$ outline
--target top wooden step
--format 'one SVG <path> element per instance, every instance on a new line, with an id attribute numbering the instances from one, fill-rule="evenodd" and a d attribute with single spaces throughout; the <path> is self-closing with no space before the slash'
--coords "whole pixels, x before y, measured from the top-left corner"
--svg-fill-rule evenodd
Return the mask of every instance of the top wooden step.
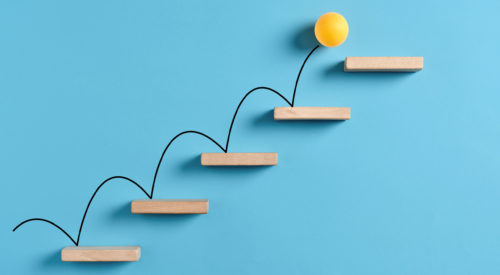
<path id="1" fill-rule="evenodd" d="M 347 72 L 415 72 L 423 69 L 423 57 L 346 57 L 344 64 L 344 71 Z"/>

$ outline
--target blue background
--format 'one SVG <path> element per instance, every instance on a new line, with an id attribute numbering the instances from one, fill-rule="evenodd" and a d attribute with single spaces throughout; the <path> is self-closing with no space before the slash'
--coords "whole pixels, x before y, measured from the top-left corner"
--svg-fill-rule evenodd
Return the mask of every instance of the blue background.
<path id="1" fill-rule="evenodd" d="M 2 274 L 161 274 L 500 274 L 500 154 L 499 1 L 286 1 L 257 0 L 253 1 L 1 1 L 0 8 L 0 135 Z M 84 264 L 60 262 L 60 249 L 73 243 L 60 232 L 46 223 L 32 222 L 12 233 L 12 228 L 25 218 L 42 217 L 55 221 L 75 237 L 88 199 L 101 181 L 116 174 L 131 177 L 149 190 L 157 161 L 166 143 L 181 130 L 201 130 L 224 144 L 230 120 L 238 102 L 249 89 L 263 85 L 272 87 L 291 98 L 295 78 L 302 61 L 315 43 L 311 26 L 320 15 L 331 10 L 345 15 L 351 29 L 346 43 L 336 48 L 321 47 L 310 59 L 302 75 L 296 99 L 296 106 L 351 106 L 352 120 L 332 123 L 274 122 L 271 109 L 286 104 L 273 94 L 259 91 L 247 99 L 237 119 L 229 148 L 233 152 L 279 152 L 279 166 L 264 168 L 209 168 L 199 166 L 200 152 L 219 152 L 216 146 L 199 136 L 189 135 L 176 141 L 161 167 L 154 198 L 210 198 L 210 214 L 182 217 L 130 215 L 130 200 L 146 198 L 142 192 L 129 183 L 117 181 L 101 189 L 90 209 L 81 239 L 81 245 L 142 245 L 142 257 L 138 263 Z M 424 71 L 409 74 L 343 73 L 344 56 L 371 56 L 424 56 Z"/>

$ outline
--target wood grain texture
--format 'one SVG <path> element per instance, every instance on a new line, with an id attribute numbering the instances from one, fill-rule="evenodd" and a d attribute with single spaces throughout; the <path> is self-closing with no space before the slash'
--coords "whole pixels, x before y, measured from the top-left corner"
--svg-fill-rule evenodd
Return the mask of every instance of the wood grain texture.
<path id="1" fill-rule="evenodd" d="M 138 261 L 141 255 L 141 250 L 140 246 L 70 246 L 72 247 L 67 247 L 61 250 L 61 260 L 65 262 L 127 262 Z"/>
<path id="2" fill-rule="evenodd" d="M 209 209 L 209 201 L 206 199 L 185 199 L 181 200 L 169 199 L 148 199 L 146 200 L 138 200 L 132 201 L 131 206 L 131 213 L 136 214 L 207 214 Z"/>
<path id="3" fill-rule="evenodd" d="M 346 57 L 344 64 L 344 71 L 347 72 L 415 72 L 423 69 L 423 57 Z"/>
<path id="4" fill-rule="evenodd" d="M 274 119 L 277 120 L 346 120 L 350 119 L 350 107 L 274 107 Z"/>
<path id="5" fill-rule="evenodd" d="M 268 166 L 277 165 L 278 159 L 277 153 L 201 153 L 201 165 L 206 166 Z"/>

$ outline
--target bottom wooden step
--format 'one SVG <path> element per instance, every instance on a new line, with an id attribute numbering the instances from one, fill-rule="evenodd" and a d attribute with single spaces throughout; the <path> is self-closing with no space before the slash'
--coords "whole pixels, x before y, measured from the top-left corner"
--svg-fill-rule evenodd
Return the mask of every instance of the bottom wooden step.
<path id="1" fill-rule="evenodd" d="M 182 200 L 166 199 L 147 199 L 145 200 L 138 200 L 132 201 L 131 206 L 131 213 L 136 214 L 207 214 L 209 207 L 209 201 L 206 199 L 186 199 Z"/>
<path id="2" fill-rule="evenodd" d="M 140 246 L 70 246 L 72 247 L 67 247 L 61 250 L 61 260 L 65 262 L 134 262 L 139 260 L 141 254 L 141 250 Z"/>

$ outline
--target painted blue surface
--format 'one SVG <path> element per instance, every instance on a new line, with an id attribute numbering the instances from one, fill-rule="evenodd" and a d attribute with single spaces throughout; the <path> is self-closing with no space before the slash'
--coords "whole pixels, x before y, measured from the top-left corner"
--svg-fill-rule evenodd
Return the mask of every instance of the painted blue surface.
<path id="1" fill-rule="evenodd" d="M 500 113 L 499 48 L 500 2 L 496 1 L 329 1 L 257 1 L 0 1 L 0 87 L 1 255 L 0 274 L 12 274 L 316 274 L 500 274 Z M 299 66 L 313 45 L 311 26 L 323 12 L 340 11 L 351 25 L 347 41 L 338 48 L 320 48 L 311 58 L 303 73 L 296 100 L 297 106 L 351 106 L 352 120 L 338 123 L 273 122 L 271 108 L 285 105 L 277 96 L 263 92 L 253 94 L 245 103 L 237 119 L 229 150 L 235 152 L 279 152 L 279 166 L 267 168 L 208 168 L 199 166 L 200 152 L 217 152 L 217 147 L 199 136 L 186 136 L 176 141 L 160 169 L 155 198 L 210 198 L 209 215 L 172 217 L 130 215 L 130 200 L 146 198 L 133 184 L 117 181 L 102 188 L 88 213 L 80 245 L 142 245 L 142 257 L 138 263 L 114 264 L 77 264 L 60 262 L 60 249 L 72 243 L 52 226 L 39 222 L 28 223 L 12 234 L 11 229 L 24 218 L 39 217 L 52 219 L 75 237 L 88 199 L 100 182 L 113 175 L 129 176 L 149 190 L 155 167 L 165 144 L 181 130 L 201 130 L 224 144 L 231 117 L 241 97 L 255 86 L 268 85 L 290 97 Z M 349 74 L 342 72 L 343 57 L 367 55 L 423 55 L 426 69 L 414 74 Z"/>

